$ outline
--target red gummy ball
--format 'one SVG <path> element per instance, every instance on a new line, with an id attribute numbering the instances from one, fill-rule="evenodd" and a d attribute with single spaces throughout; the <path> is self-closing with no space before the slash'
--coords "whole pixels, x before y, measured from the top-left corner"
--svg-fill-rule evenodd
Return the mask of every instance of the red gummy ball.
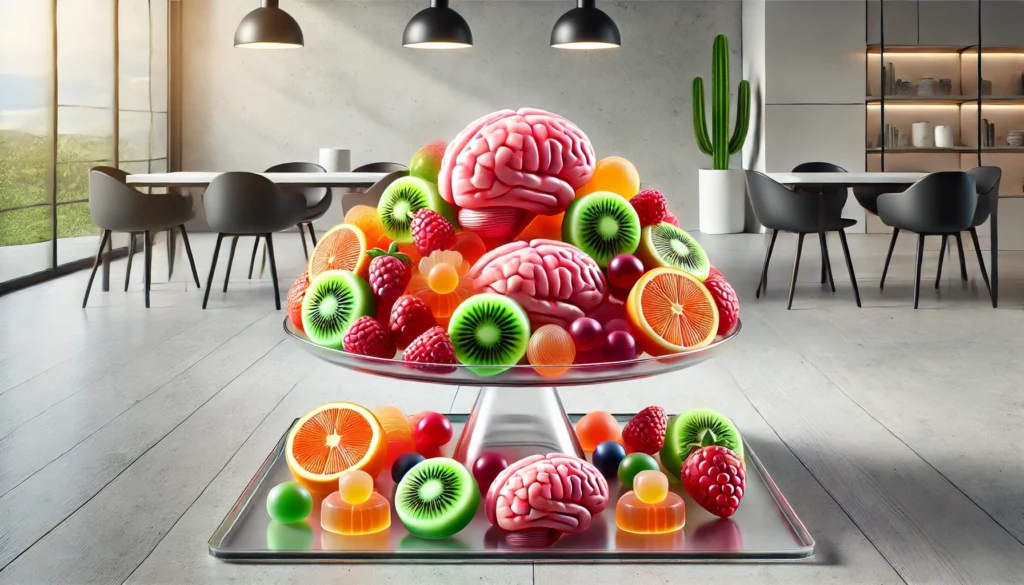
<path id="1" fill-rule="evenodd" d="M 496 477 L 509 466 L 508 460 L 500 454 L 495 452 L 483 452 L 474 462 L 471 470 L 475 479 L 482 494 L 486 494 Z"/>
<path id="2" fill-rule="evenodd" d="M 611 362 L 631 360 L 636 357 L 637 347 L 635 340 L 631 334 L 625 331 L 613 331 L 607 335 L 605 343 L 604 351 L 607 361 Z"/>
<path id="3" fill-rule="evenodd" d="M 415 445 L 417 451 L 421 452 L 425 450 L 440 448 L 451 440 L 453 432 L 450 422 L 444 415 L 436 412 L 428 412 L 418 420 L 413 429 L 413 437 Z"/>
<path id="4" fill-rule="evenodd" d="M 570 326 L 569 331 L 576 347 L 580 351 L 585 351 L 597 348 L 603 343 L 605 335 L 604 331 L 600 323 L 594 319 L 586 317 L 575 319 Z"/>
<path id="5" fill-rule="evenodd" d="M 637 257 L 630 254 L 619 254 L 611 259 L 608 265 L 608 281 L 614 287 L 630 290 L 645 272 L 643 264 Z"/>

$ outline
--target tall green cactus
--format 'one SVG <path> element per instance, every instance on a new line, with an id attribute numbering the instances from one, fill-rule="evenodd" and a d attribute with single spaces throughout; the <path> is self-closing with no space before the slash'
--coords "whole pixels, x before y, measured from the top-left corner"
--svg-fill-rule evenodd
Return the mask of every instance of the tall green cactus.
<path id="1" fill-rule="evenodd" d="M 715 39 L 713 48 L 712 99 L 712 138 L 708 134 L 704 101 L 704 90 L 702 77 L 694 77 L 692 86 L 694 114 L 694 126 L 698 145 L 703 153 L 713 156 L 713 167 L 716 171 L 729 169 L 729 157 L 741 150 L 747 134 L 750 114 L 750 86 L 748 81 L 740 80 L 737 107 L 737 121 L 731 140 L 728 136 L 729 118 L 729 52 L 727 36 L 719 34 Z"/>

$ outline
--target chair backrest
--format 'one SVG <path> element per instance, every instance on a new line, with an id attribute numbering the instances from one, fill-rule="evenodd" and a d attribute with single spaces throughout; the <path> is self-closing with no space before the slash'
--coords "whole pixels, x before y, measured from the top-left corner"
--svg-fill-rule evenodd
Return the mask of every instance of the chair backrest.
<path id="1" fill-rule="evenodd" d="M 347 214 L 352 208 L 358 205 L 368 205 L 373 207 L 377 206 L 384 191 L 391 183 L 400 178 L 408 175 L 408 170 L 396 170 L 389 173 L 370 187 L 368 189 L 343 193 L 340 199 L 342 204 L 342 210 L 343 214 Z M 363 171 L 366 172 L 375 172 L 373 171 Z"/>
<path id="2" fill-rule="evenodd" d="M 301 194 L 305 198 L 306 202 L 307 208 L 316 206 L 326 197 L 332 196 L 330 187 L 316 186 L 290 186 L 284 189 L 289 192 Z M 325 173 L 326 171 L 323 167 L 315 163 L 303 162 L 290 162 L 272 166 L 264 171 L 269 173 L 273 172 L 278 173 Z"/>
<path id="3" fill-rule="evenodd" d="M 282 192 L 276 184 L 259 174 L 244 172 L 226 172 L 215 177 L 206 190 L 203 197 L 207 223 L 213 231 L 230 234 L 255 234 L 279 231 L 295 225 L 303 218 L 306 208 L 306 199 L 299 194 Z"/>
<path id="4" fill-rule="evenodd" d="M 886 225 L 922 234 L 948 234 L 965 230 L 971 225 L 978 203 L 978 195 L 975 180 L 965 171 L 944 171 L 929 174 L 902 193 L 889 193 L 880 195 L 877 200 L 879 217 Z"/>
<path id="5" fill-rule="evenodd" d="M 976 188 L 979 196 L 977 206 L 971 227 L 977 227 L 987 221 L 993 209 L 998 203 L 999 192 L 1001 177 L 1001 168 L 988 166 L 974 167 L 966 172 L 974 178 L 976 184 Z"/>
<path id="6" fill-rule="evenodd" d="M 853 187 L 854 196 L 863 209 L 875 215 L 878 215 L 877 199 L 881 194 L 888 193 L 899 193 L 904 191 L 908 186 L 904 184 L 872 184 Z"/>
<path id="7" fill-rule="evenodd" d="M 847 187 L 839 185 L 794 185 L 792 190 L 800 192 L 819 194 L 827 193 L 837 197 L 841 197 L 844 205 L 848 195 L 848 191 Z M 792 172 L 806 173 L 839 172 L 846 173 L 846 169 L 834 164 L 826 162 L 808 162 L 797 165 Z"/>
<path id="8" fill-rule="evenodd" d="M 360 166 L 354 169 L 353 172 L 364 172 L 387 173 L 391 173 L 397 171 L 408 170 L 407 166 L 398 163 L 388 162 L 375 162 Z"/>
<path id="9" fill-rule="evenodd" d="M 126 183 L 127 173 L 119 169 L 103 166 L 90 168 L 89 177 L 89 205 L 93 223 L 99 228 L 120 231 L 129 231 L 133 229 L 135 215 L 140 211 L 139 198 L 146 196 Z"/>
<path id="10" fill-rule="evenodd" d="M 745 171 L 748 192 L 754 213 L 760 223 L 768 229 L 798 232 L 815 232 L 830 228 L 835 228 L 840 222 L 842 215 L 842 203 L 846 197 L 830 193 L 817 194 L 793 191 L 778 183 L 769 177 L 756 171 Z"/>

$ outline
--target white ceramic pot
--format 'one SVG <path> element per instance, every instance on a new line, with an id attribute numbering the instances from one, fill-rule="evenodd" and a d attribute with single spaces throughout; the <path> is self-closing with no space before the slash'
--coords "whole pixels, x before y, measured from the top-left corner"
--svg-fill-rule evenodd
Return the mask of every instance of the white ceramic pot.
<path id="1" fill-rule="evenodd" d="M 700 232 L 710 234 L 719 234 L 740 233 L 744 230 L 745 208 L 745 175 L 742 169 L 719 170 L 699 169 L 699 214 Z"/>

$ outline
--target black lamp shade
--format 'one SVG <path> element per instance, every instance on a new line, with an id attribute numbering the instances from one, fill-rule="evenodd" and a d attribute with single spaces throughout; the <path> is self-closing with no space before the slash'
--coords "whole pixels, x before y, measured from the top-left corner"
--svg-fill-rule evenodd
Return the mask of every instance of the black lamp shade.
<path id="1" fill-rule="evenodd" d="M 620 33 L 616 24 L 608 15 L 596 7 L 595 0 L 578 0 L 578 6 L 562 15 L 556 22 L 551 32 L 551 46 L 560 49 L 573 49 L 582 50 L 616 48 L 621 45 Z"/>
<path id="2" fill-rule="evenodd" d="M 278 0 L 264 0 L 263 5 L 247 14 L 237 27 L 234 38 L 234 46 L 245 48 L 268 49 L 293 48 L 301 48 L 304 44 L 303 34 L 299 25 L 288 13 L 278 8 Z"/>
<path id="3" fill-rule="evenodd" d="M 472 46 L 473 42 L 471 29 L 465 19 L 454 10 L 448 7 L 448 0 L 431 0 L 431 6 L 418 12 L 408 23 L 403 34 L 403 46 L 412 48 L 425 49 L 446 49 L 467 48 Z"/>

